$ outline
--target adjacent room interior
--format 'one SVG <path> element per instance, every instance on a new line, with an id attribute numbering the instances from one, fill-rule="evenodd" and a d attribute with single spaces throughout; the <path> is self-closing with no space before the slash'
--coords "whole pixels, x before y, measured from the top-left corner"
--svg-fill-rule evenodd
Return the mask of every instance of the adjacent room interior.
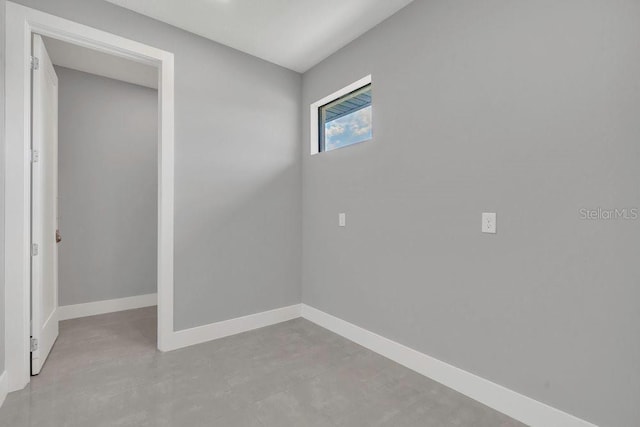
<path id="1" fill-rule="evenodd" d="M 78 319 L 74 322 L 64 322 L 53 353 L 39 344 L 37 363 L 31 362 L 31 374 L 40 374 L 44 365 L 58 364 L 76 369 L 83 363 L 94 364 L 96 354 L 113 355 L 119 341 L 102 329 L 91 327 L 92 316 L 104 313 L 114 313 L 133 308 L 151 307 L 130 321 L 127 315 L 103 317 L 102 328 L 116 328 L 118 323 L 126 322 L 124 346 L 130 347 L 132 341 L 156 349 L 157 333 L 156 305 L 157 299 L 157 212 L 158 70 L 152 67 L 51 38 L 43 37 L 39 69 L 45 70 L 45 59 L 54 67 L 49 69 L 57 82 L 58 105 L 57 118 L 57 196 L 56 229 L 57 287 L 52 283 L 53 294 L 58 296 L 50 305 L 59 321 Z M 91 346 L 91 358 L 78 350 L 79 346 Z M 32 312 L 38 309 L 35 289 L 32 298 Z M 41 167 L 46 158 L 38 154 L 38 163 L 34 167 Z M 42 377 L 57 369 L 50 366 Z M 44 247 L 38 258 L 44 258 Z"/>
<path id="2" fill-rule="evenodd" d="M 587 0 L 545 1 L 348 0 L 307 1 L 249 0 L 0 0 L 0 333 L 0 426 L 322 426 L 627 427 L 640 425 L 640 168 L 640 2 Z"/>

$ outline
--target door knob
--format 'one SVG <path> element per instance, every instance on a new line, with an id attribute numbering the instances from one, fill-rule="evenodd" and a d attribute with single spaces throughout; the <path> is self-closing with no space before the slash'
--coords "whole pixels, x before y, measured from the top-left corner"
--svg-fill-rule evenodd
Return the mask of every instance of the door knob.
<path id="1" fill-rule="evenodd" d="M 61 236 L 60 231 L 58 230 L 56 230 L 56 236 L 55 234 L 56 243 L 60 243 L 62 239 Z"/>

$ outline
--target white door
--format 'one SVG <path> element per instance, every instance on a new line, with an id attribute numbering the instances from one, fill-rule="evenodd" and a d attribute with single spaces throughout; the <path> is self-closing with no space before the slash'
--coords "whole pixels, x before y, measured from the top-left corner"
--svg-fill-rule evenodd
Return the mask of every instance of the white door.
<path id="1" fill-rule="evenodd" d="M 32 217 L 31 226 L 32 232 L 31 303 L 31 374 L 35 375 L 40 372 L 58 335 L 58 258 L 56 237 L 58 221 L 57 217 L 58 175 L 57 171 L 58 157 L 58 79 L 41 37 L 34 34 L 33 45 L 33 55 L 37 64 L 32 72 L 33 80 L 32 121 Z"/>

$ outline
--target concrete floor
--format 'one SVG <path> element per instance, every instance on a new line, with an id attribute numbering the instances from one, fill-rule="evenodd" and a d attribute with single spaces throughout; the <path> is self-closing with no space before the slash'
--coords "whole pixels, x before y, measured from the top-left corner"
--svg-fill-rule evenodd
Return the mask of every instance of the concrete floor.
<path id="1" fill-rule="evenodd" d="M 41 374 L 33 379 L 26 389 L 10 394 L 0 412 L 0 426 L 15 427 L 75 426 L 82 427 L 115 426 L 219 426 L 224 427 L 247 426 L 263 427 L 364 426 L 447 426 L 502 427 L 523 425 L 512 419 L 317 326 L 305 320 L 300 319 L 168 353 L 156 352 L 156 310 L 152 307 L 142 309 L 66 321 L 61 322 L 59 338 Z"/>

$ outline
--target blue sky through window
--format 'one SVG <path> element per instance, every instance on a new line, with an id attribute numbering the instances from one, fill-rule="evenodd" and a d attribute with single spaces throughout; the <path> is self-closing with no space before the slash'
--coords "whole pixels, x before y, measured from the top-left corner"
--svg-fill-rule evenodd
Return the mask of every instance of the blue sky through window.
<path id="1" fill-rule="evenodd" d="M 334 120 L 325 123 L 324 135 L 325 137 L 325 151 L 328 151 L 368 140 L 372 138 L 372 110 L 371 105 Z"/>

